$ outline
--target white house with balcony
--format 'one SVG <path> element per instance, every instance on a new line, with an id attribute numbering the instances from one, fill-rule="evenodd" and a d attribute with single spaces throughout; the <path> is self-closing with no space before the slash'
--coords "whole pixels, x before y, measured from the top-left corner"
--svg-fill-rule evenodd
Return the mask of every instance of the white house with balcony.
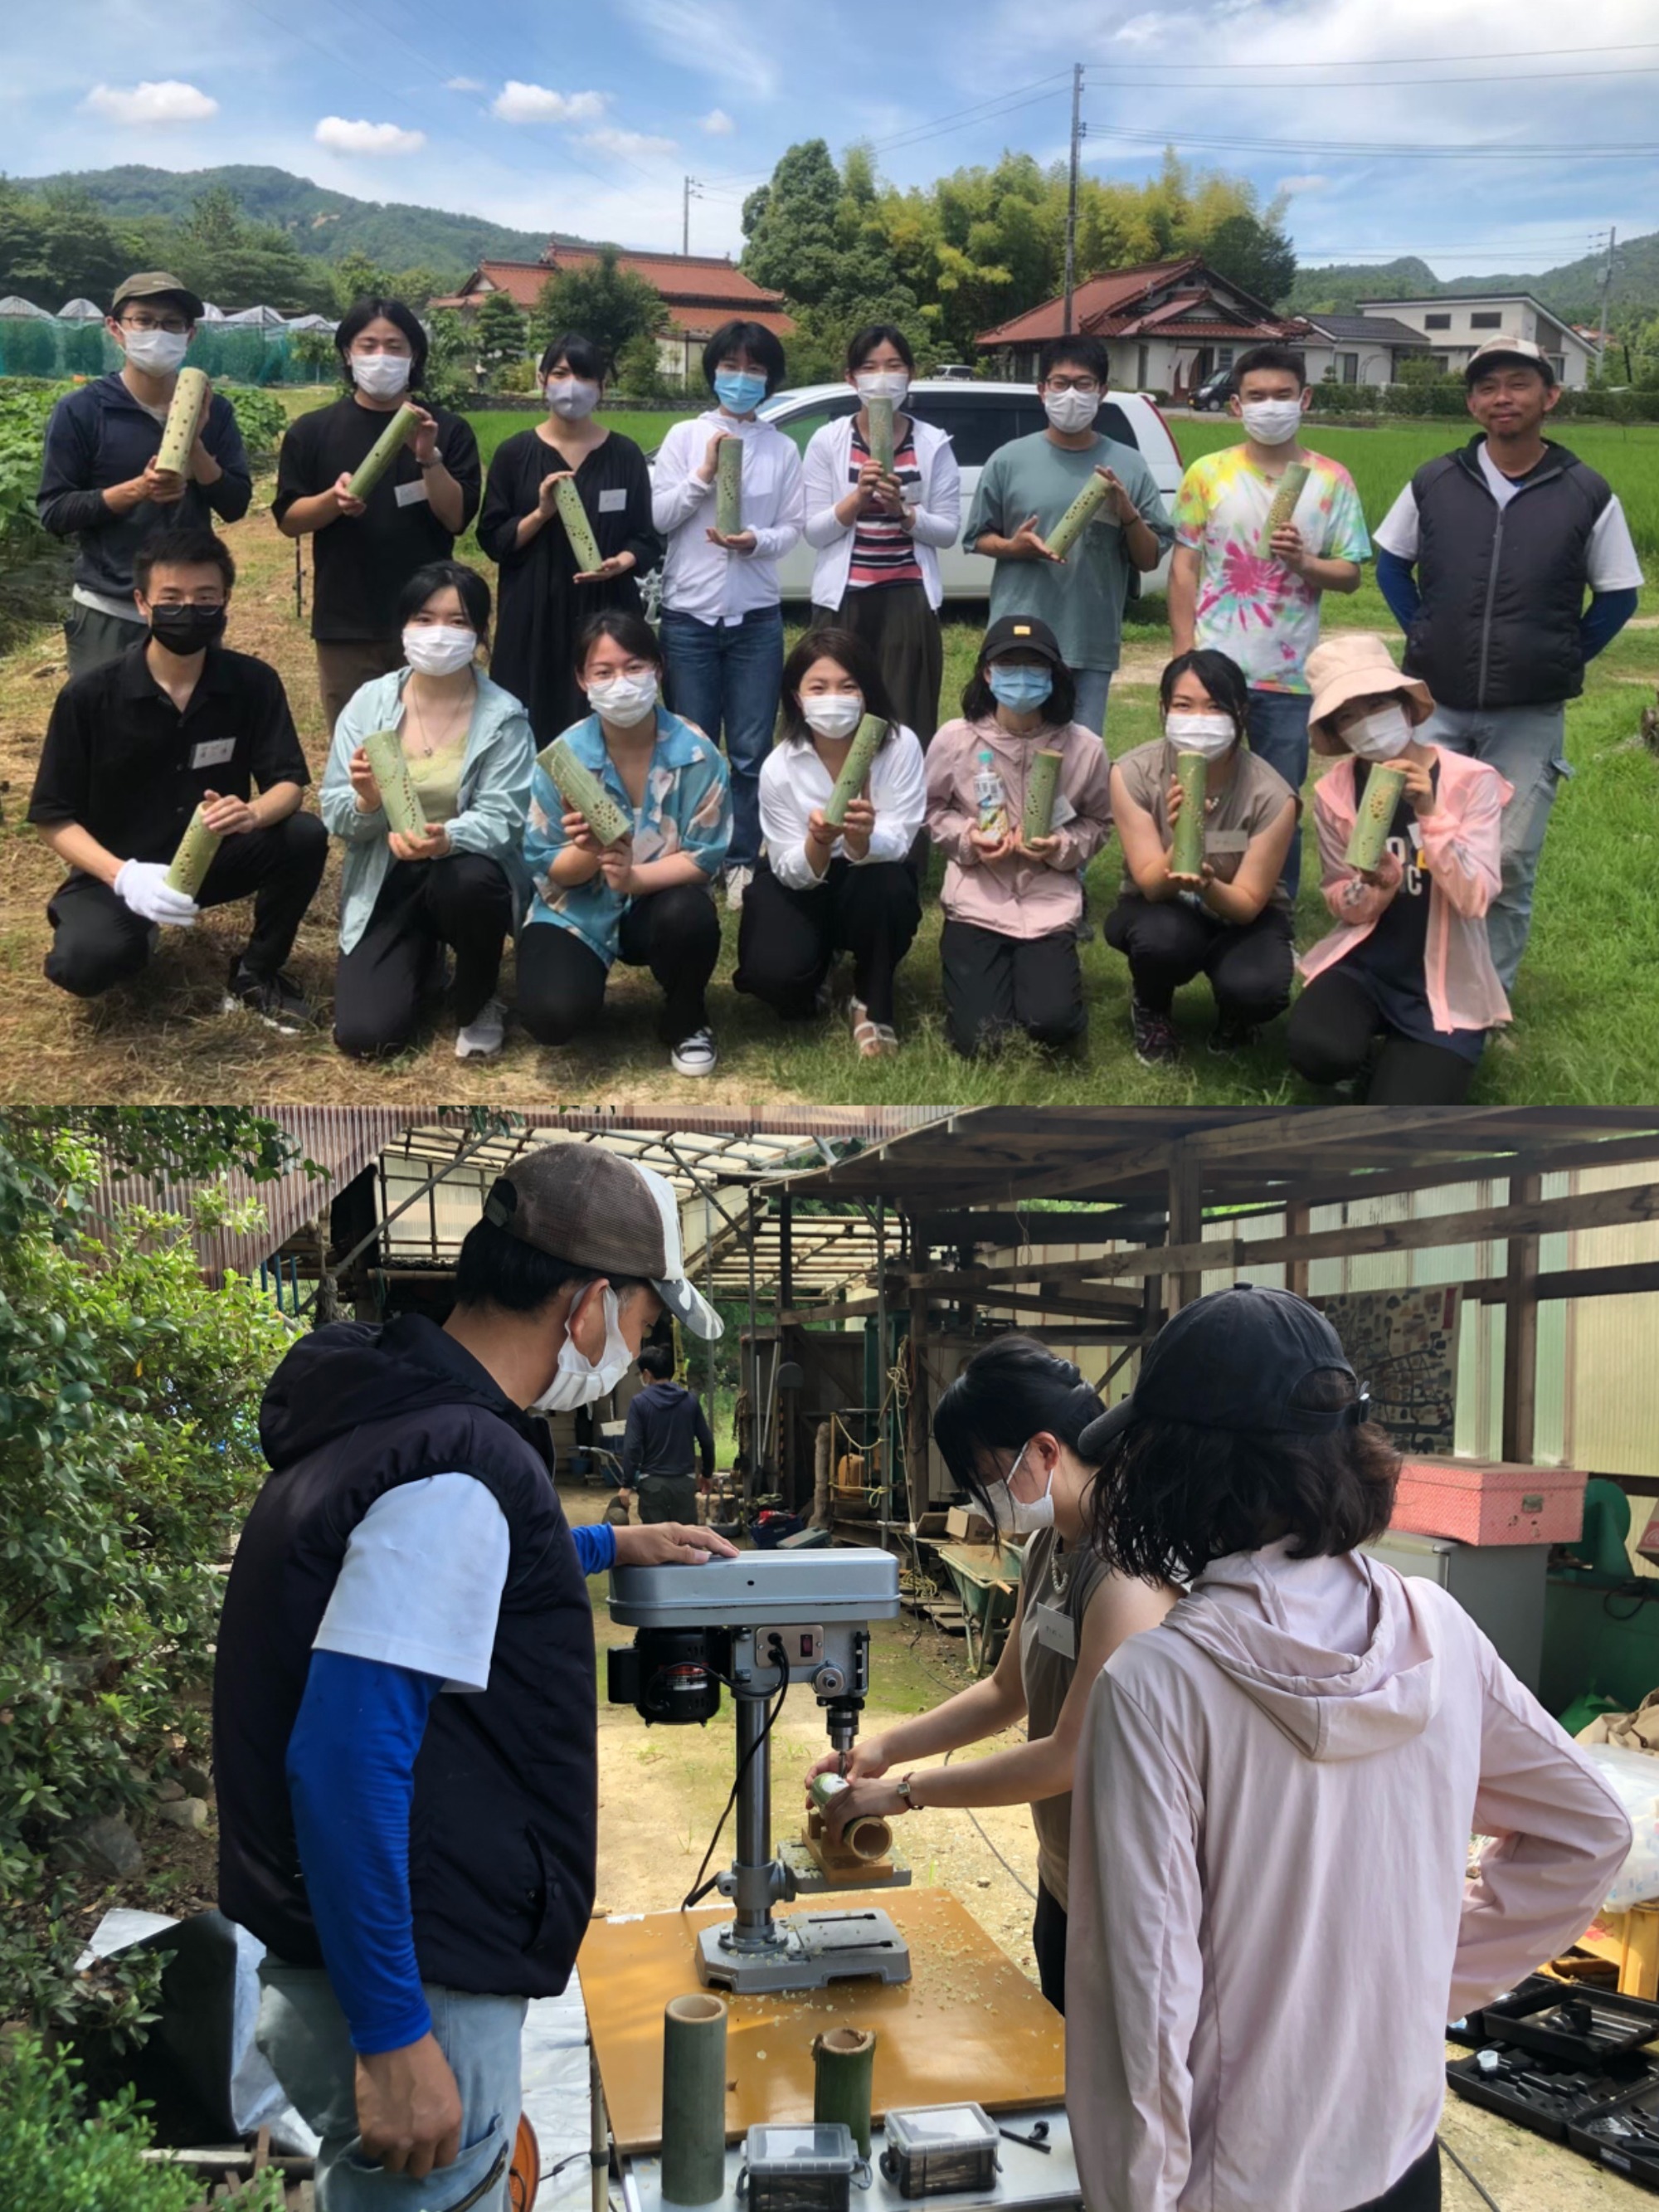
<path id="1" fill-rule="evenodd" d="M 1461 377 L 1474 350 L 1500 334 L 1527 339 L 1538 345 L 1553 363 L 1560 385 L 1579 389 L 1587 384 L 1598 359 L 1595 344 L 1527 293 L 1487 295 L 1460 295 L 1426 298 L 1365 301 L 1358 303 L 1363 318 L 1407 324 L 1422 332 L 1422 347 L 1444 373 Z M 1359 377 L 1357 381 L 1382 380 Z"/>

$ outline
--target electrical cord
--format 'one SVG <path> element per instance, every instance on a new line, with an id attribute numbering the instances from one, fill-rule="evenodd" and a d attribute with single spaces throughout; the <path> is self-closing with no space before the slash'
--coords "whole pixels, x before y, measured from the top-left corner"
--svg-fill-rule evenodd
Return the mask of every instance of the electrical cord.
<path id="1" fill-rule="evenodd" d="M 1465 2162 L 1441 2135 L 1435 2138 L 1441 2149 L 1479 2196 L 1491 2212 L 1501 2212 L 1501 2208 Z"/>
<path id="2" fill-rule="evenodd" d="M 988 1848 L 1018 1885 L 1036 1904 L 1037 1893 L 1006 1857 L 993 1840 L 971 1808 L 962 1808 Z M 942 1765 L 948 1766 L 953 1753 L 948 1751 Z"/>
<path id="3" fill-rule="evenodd" d="M 781 1680 L 775 1703 L 769 1706 L 762 1730 L 739 1761 L 731 1790 L 704 1853 L 692 1886 L 678 1909 L 683 1912 L 694 1907 L 718 1885 L 718 1875 L 704 1881 L 705 1874 L 732 1812 L 749 1768 L 757 1755 L 767 1747 L 772 1729 L 782 1710 L 790 1686 L 787 1657 L 778 1638 L 773 1637 L 771 1655 Z"/>

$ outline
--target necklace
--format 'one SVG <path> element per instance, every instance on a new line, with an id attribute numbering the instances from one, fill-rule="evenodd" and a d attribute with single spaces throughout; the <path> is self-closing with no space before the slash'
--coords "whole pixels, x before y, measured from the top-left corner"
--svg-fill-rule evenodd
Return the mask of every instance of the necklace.
<path id="1" fill-rule="evenodd" d="M 1055 1597 L 1064 1597 L 1069 1583 L 1073 1563 L 1072 1557 L 1066 1553 L 1063 1539 L 1056 1535 L 1049 1562 L 1049 1577 Z"/>
<path id="2" fill-rule="evenodd" d="M 440 750 L 453 743 L 465 721 L 469 720 L 477 684 L 471 681 L 436 736 L 431 735 L 427 718 L 417 695 L 406 693 L 409 716 L 420 742 L 415 750 L 417 758 L 430 758 Z"/>

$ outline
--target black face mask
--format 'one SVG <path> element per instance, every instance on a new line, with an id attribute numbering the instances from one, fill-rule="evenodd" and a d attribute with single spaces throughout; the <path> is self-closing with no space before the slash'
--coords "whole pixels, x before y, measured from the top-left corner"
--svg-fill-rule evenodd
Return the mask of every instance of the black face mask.
<path id="1" fill-rule="evenodd" d="M 224 633 L 228 611 L 222 606 L 209 608 L 182 605 L 161 605 L 151 607 L 149 620 L 150 633 L 163 647 L 181 657 L 191 656 L 217 641 Z"/>

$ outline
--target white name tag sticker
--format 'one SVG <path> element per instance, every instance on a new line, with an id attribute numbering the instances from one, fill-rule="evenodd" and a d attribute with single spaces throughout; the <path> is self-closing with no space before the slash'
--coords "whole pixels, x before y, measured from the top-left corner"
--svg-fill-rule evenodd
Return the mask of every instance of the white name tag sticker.
<path id="1" fill-rule="evenodd" d="M 598 511 L 601 514 L 624 513 L 627 506 L 627 487 L 618 487 L 600 491 L 598 501 Z"/>
<path id="2" fill-rule="evenodd" d="M 230 763 L 235 756 L 238 741 L 235 737 L 198 743 L 191 750 L 190 766 L 195 771 Z"/>
<path id="3" fill-rule="evenodd" d="M 1047 1603 L 1038 1603 L 1034 1609 L 1033 1618 L 1039 1643 L 1068 1661 L 1074 1661 L 1077 1656 L 1075 1623 L 1068 1613 Z"/>
<path id="4" fill-rule="evenodd" d="M 1056 830 L 1077 818 L 1077 810 L 1064 791 L 1057 789 L 1051 817 L 1051 830 Z"/>
<path id="5" fill-rule="evenodd" d="M 394 494 L 396 504 L 402 507 L 428 501 L 428 493 L 424 477 L 416 480 L 396 485 Z"/>

